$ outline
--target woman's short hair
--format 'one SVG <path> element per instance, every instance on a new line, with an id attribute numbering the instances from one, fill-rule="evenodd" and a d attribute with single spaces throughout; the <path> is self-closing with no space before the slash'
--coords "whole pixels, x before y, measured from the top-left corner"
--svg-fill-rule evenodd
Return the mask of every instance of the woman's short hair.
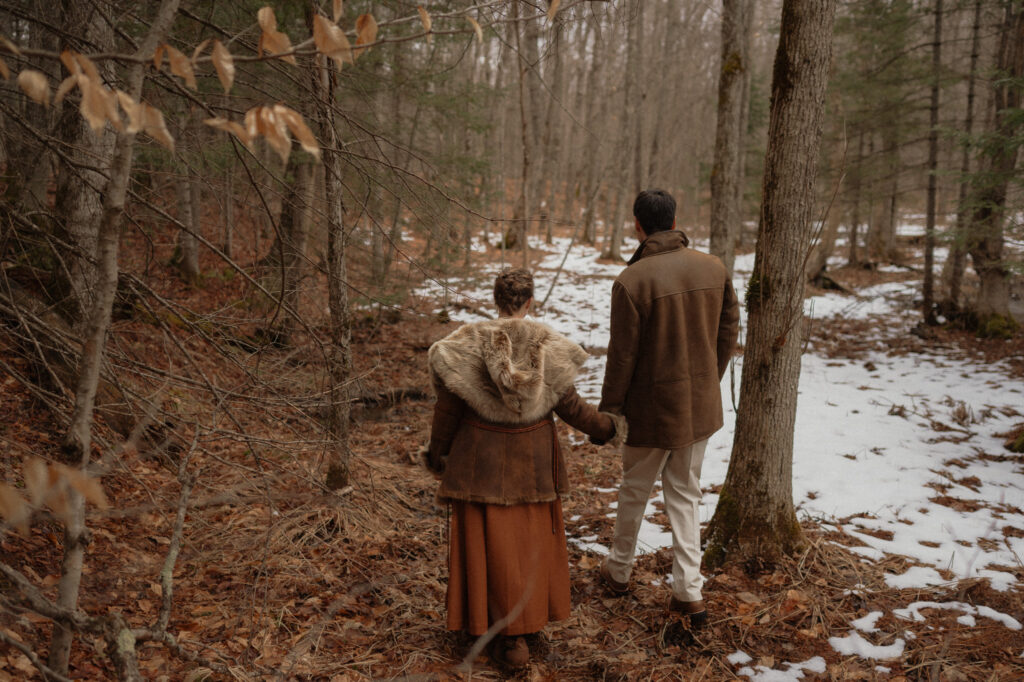
<path id="1" fill-rule="evenodd" d="M 511 315 L 521 309 L 529 299 L 533 297 L 534 289 L 533 274 L 526 268 L 506 268 L 496 277 L 494 285 L 494 301 L 500 312 Z"/>

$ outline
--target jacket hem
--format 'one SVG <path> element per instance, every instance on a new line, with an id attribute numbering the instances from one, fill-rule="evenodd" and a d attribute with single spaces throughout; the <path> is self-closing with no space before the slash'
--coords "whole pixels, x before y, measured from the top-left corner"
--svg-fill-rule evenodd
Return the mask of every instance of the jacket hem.
<path id="1" fill-rule="evenodd" d="M 457 501 L 470 502 L 503 506 L 510 506 L 520 504 L 530 504 L 552 502 L 560 498 L 559 493 L 554 493 L 516 497 L 511 499 L 495 496 L 480 495 L 469 493 L 443 493 L 438 490 L 437 501 L 442 504 Z"/>

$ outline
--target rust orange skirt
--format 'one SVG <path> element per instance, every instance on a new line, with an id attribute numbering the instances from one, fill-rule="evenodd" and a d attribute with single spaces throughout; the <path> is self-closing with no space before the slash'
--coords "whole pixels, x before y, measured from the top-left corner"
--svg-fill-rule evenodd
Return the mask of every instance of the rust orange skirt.
<path id="1" fill-rule="evenodd" d="M 447 596 L 447 625 L 449 630 L 463 630 L 472 635 L 481 635 L 501 619 L 508 619 L 500 633 L 507 635 L 518 635 L 540 631 L 548 622 L 567 618 L 570 613 L 570 588 L 567 549 L 560 499 L 552 502 L 504 506 L 460 501 L 451 502 L 449 554 L 449 578 Z"/>

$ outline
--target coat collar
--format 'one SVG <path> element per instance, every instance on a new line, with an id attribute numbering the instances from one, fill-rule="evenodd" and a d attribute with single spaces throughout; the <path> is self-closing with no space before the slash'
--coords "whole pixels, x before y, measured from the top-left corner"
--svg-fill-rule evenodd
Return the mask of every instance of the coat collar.
<path id="1" fill-rule="evenodd" d="M 660 253 L 674 251 L 689 245 L 689 239 L 683 231 L 676 229 L 655 232 L 646 238 L 639 246 L 626 265 L 632 265 L 643 258 Z"/>

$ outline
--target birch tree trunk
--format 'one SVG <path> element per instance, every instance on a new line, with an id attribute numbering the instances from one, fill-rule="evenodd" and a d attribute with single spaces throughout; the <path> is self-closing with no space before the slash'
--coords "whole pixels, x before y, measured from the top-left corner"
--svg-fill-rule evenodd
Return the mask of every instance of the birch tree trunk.
<path id="1" fill-rule="evenodd" d="M 751 67 L 749 60 L 749 36 L 753 10 L 752 0 L 724 0 L 721 23 L 722 45 L 718 97 L 718 112 L 713 165 L 711 176 L 710 252 L 720 258 L 730 273 L 733 269 L 736 243 L 740 233 L 741 159 L 745 136 L 744 95 L 744 85 Z"/>
<path id="2" fill-rule="evenodd" d="M 748 333 L 732 457 L 716 511 L 709 526 L 705 561 L 711 566 L 750 559 L 767 563 L 802 546 L 803 539 L 792 500 L 792 452 L 801 354 L 804 282 L 803 263 L 810 235 L 816 167 L 821 136 L 825 94 L 832 55 L 832 34 L 836 0 L 783 0 L 781 34 L 774 65 L 768 141 L 763 184 L 763 205 L 753 270 L 747 292 Z"/>
<path id="3" fill-rule="evenodd" d="M 118 255 L 120 231 L 132 165 L 132 156 L 135 133 L 123 132 L 117 135 L 110 163 L 102 210 L 97 227 L 97 285 L 88 318 L 80 360 L 71 422 L 63 442 L 63 450 L 68 460 L 86 467 L 90 460 L 91 438 L 95 400 L 118 279 Z M 76 609 L 86 543 L 84 500 L 79 493 L 71 491 L 69 520 L 64 529 L 64 551 L 56 604 L 70 610 Z M 126 80 L 127 92 L 136 101 L 140 99 L 145 73 L 146 62 L 169 29 L 177 12 L 180 0 L 163 0 L 145 38 L 141 41 L 135 55 L 137 59 L 129 68 Z M 66 677 L 74 632 L 55 622 L 50 644 L 47 666 Z"/>

